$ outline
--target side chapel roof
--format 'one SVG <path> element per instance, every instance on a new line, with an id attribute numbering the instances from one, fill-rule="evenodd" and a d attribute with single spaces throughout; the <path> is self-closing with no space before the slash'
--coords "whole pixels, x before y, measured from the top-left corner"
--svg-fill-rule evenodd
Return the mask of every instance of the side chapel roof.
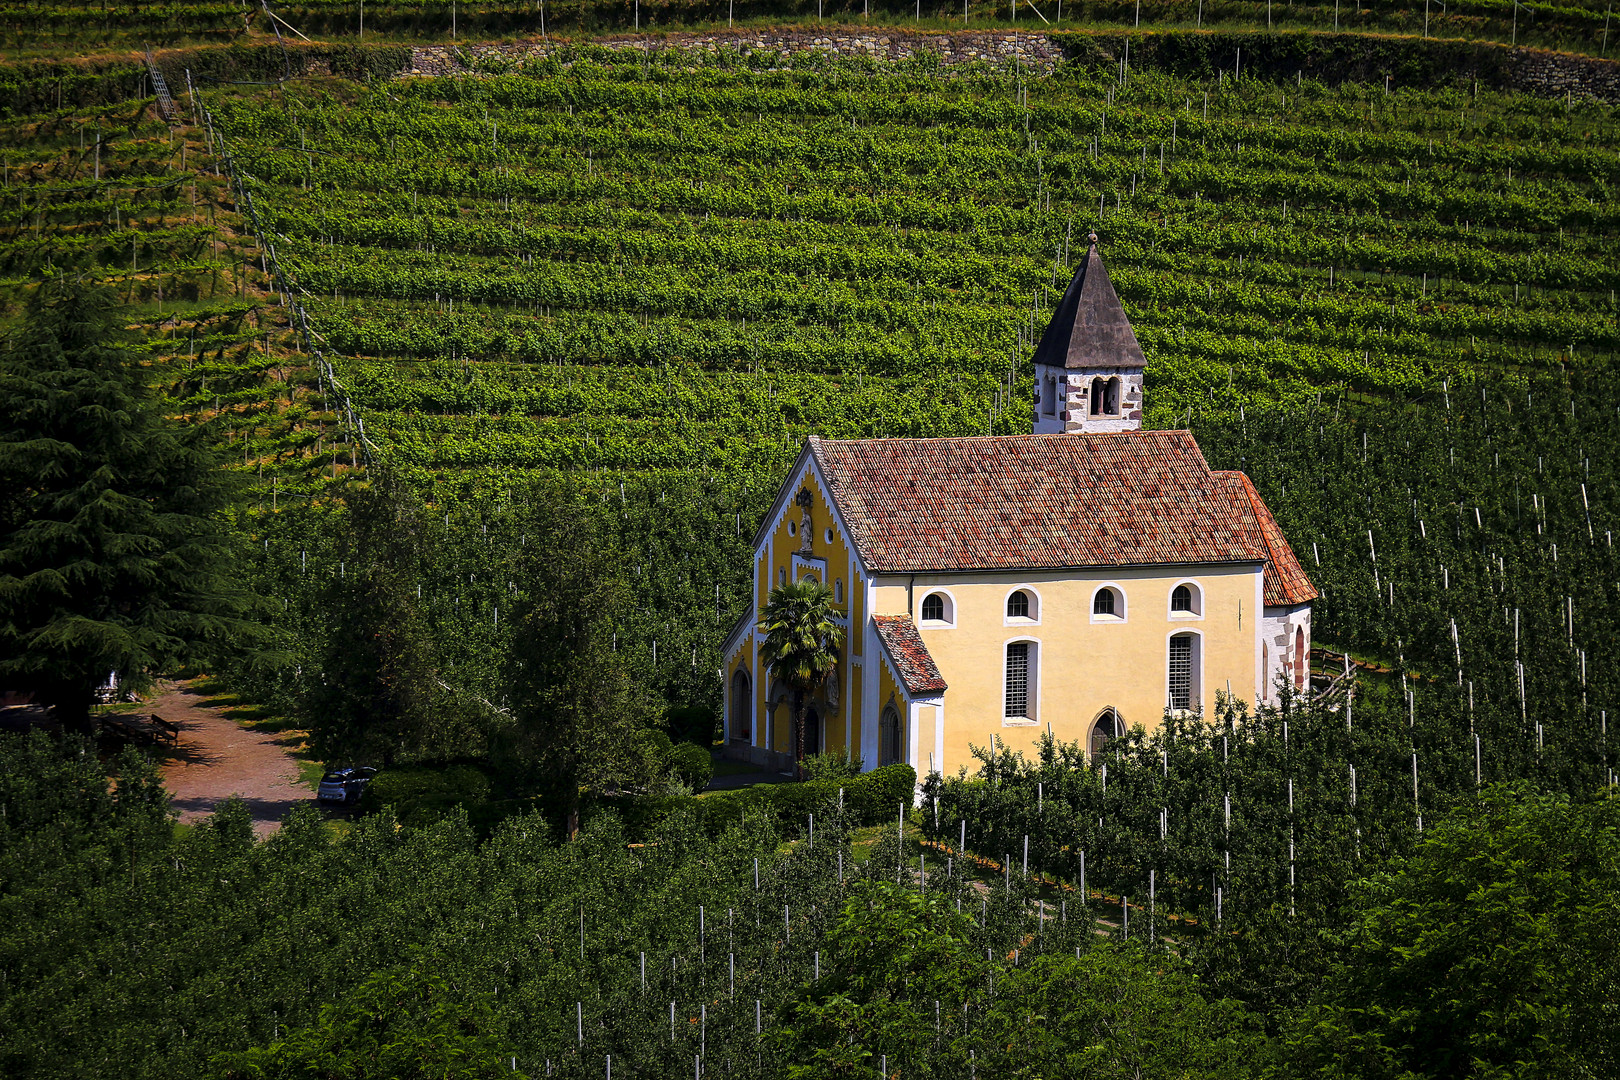
<path id="1" fill-rule="evenodd" d="M 1089 250 L 1055 310 L 1033 356 L 1033 364 L 1064 368 L 1145 367 L 1145 358 L 1098 251 L 1095 234 L 1091 234 Z"/>
<path id="2" fill-rule="evenodd" d="M 812 435 L 808 446 L 868 570 L 881 573 L 933 572 L 1259 562 L 1267 565 L 1267 596 L 1288 597 L 1314 593 L 1274 520 L 1242 474 L 1212 472 L 1189 431 L 1135 431 L 1109 434 L 1064 434 L 926 439 L 827 440 Z"/>
<path id="3" fill-rule="evenodd" d="M 947 689 L 947 685 L 909 615 L 872 615 L 873 620 L 880 640 L 908 693 L 915 695 L 941 693 Z"/>

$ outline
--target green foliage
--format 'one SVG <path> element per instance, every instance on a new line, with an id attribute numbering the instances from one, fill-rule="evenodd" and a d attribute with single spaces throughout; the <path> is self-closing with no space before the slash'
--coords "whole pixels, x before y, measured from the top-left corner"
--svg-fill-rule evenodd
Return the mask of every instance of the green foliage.
<path id="1" fill-rule="evenodd" d="M 667 760 L 673 778 L 693 792 L 701 792 L 706 788 L 713 775 L 714 769 L 711 753 L 707 748 L 687 743 L 680 743 L 673 748 Z"/>
<path id="2" fill-rule="evenodd" d="M 935 1055 L 954 1061 L 966 1055 L 965 1037 L 944 1038 L 936 1024 L 935 1008 L 950 1014 L 954 1031 L 962 1003 L 984 978 L 982 962 L 973 947 L 972 925 L 943 892 L 925 894 L 888 881 L 869 881 L 853 891 L 827 935 L 820 977 L 806 986 L 785 1012 L 775 1041 L 792 1078 L 870 1076 L 885 1054 L 927 1076 Z"/>
<path id="3" fill-rule="evenodd" d="M 1613 1005 L 1620 997 L 1620 804 L 1611 791 L 1598 798 L 1575 800 L 1522 785 L 1496 785 L 1463 802 L 1432 829 L 1411 855 L 1357 886 L 1347 927 L 1335 937 L 1335 952 L 1342 959 L 1311 1006 L 1293 1021 L 1291 1042 L 1301 1068 L 1329 1077 L 1608 1077 L 1620 1069 L 1620 1023 Z"/>
<path id="4" fill-rule="evenodd" d="M 484 771 L 466 763 L 440 767 L 427 765 L 399 767 L 379 771 L 366 787 L 361 800 L 362 809 L 373 812 L 387 807 L 399 812 L 416 799 L 446 796 L 462 800 L 474 801 L 488 799 L 492 790 L 491 781 Z"/>
<path id="5" fill-rule="evenodd" d="M 672 738 L 706 748 L 713 744 L 717 729 L 717 717 L 713 709 L 703 705 L 693 705 L 669 709 L 665 716 L 665 724 Z"/>
<path id="6" fill-rule="evenodd" d="M 327 623 L 316 640 L 323 648 L 313 656 L 318 676 L 306 683 L 298 709 L 310 731 L 313 751 L 323 760 L 376 761 L 389 766 L 402 757 L 439 757 L 482 750 L 478 720 L 446 688 L 442 675 L 444 661 L 414 588 L 422 579 L 427 557 L 423 521 L 427 509 L 386 469 L 374 469 L 369 484 L 348 491 L 341 520 L 334 523 L 339 571 L 312 600 Z"/>
<path id="7" fill-rule="evenodd" d="M 556 487 L 539 491 L 533 532 L 525 535 L 515 559 L 514 575 L 525 584 L 513 606 L 511 637 L 500 663 L 505 706 L 497 709 L 494 761 L 522 786 L 549 792 L 566 806 L 574 807 L 581 785 L 600 790 L 645 789 L 657 765 L 642 754 L 641 734 L 657 722 L 658 704 L 618 650 L 616 627 L 635 600 L 627 582 L 619 575 L 623 557 L 595 514 Z"/>
<path id="8" fill-rule="evenodd" d="M 249 601 L 235 580 L 233 542 L 220 519 L 233 494 L 219 459 L 199 434 L 168 422 L 109 291 L 64 278 L 50 278 L 32 293 L 24 324 L 8 344 L 0 371 L 0 678 L 10 687 L 31 689 L 69 725 L 86 728 L 93 691 L 115 670 L 128 686 L 180 663 L 213 657 L 254 636 L 254 626 L 241 618 Z"/>
<path id="9" fill-rule="evenodd" d="M 810 781 L 831 781 L 852 779 L 860 775 L 864 769 L 862 759 L 851 754 L 846 749 L 822 754 L 812 754 L 805 757 L 803 765 L 806 779 Z"/>
<path id="10" fill-rule="evenodd" d="M 669 820 L 690 815 L 696 826 L 710 835 L 718 835 L 737 822 L 755 817 L 770 823 L 773 828 L 791 832 L 805 826 L 811 813 L 825 819 L 830 808 L 841 808 L 841 816 L 859 826 L 895 822 L 899 809 L 910 805 L 915 788 L 916 772 L 908 765 L 892 765 L 876 769 L 849 780 L 827 780 L 790 784 L 760 784 L 747 788 L 717 791 L 695 798 L 603 797 L 587 808 L 587 817 L 609 810 L 622 819 L 629 835 L 644 839 Z"/>
<path id="11" fill-rule="evenodd" d="M 1178 960 L 1095 943 L 1075 956 L 1045 954 L 1014 970 L 998 990 L 984 1024 L 1002 1037 L 987 1039 L 994 1048 L 979 1058 L 986 1075 L 1024 1078 L 1079 1076 L 1124 1080 L 1147 1078 L 1178 1080 L 1255 1077 L 1277 1066 L 1260 1018 L 1232 1000 L 1215 998 Z"/>
<path id="12" fill-rule="evenodd" d="M 513 1070 L 500 1054 L 506 1047 L 502 1019 L 490 998 L 455 992 L 425 956 L 408 965 L 372 972 L 340 1001 L 322 1007 L 317 1023 L 262 1048 L 217 1055 L 210 1064 L 224 1080 L 307 1080 L 313 1076 L 358 1080 L 526 1080 L 528 1073 Z"/>

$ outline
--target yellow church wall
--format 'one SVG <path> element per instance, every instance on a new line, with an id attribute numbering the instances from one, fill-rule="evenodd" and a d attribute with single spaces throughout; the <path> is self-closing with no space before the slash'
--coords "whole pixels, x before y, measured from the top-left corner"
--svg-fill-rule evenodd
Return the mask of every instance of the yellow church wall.
<path id="1" fill-rule="evenodd" d="M 988 746 L 992 735 L 1010 748 L 1030 752 L 1049 721 L 1056 736 L 1064 740 L 1084 740 L 1097 716 L 1112 706 L 1126 725 L 1156 729 L 1167 701 L 1168 638 L 1186 630 L 1200 636 L 1201 664 L 1195 664 L 1196 697 L 1209 713 L 1218 689 L 1254 701 L 1259 660 L 1260 567 L 1249 566 L 1127 569 L 1081 575 L 1068 571 L 1004 574 L 916 576 L 910 598 L 922 637 L 946 682 L 942 772 L 953 773 L 959 766 L 975 767 L 968 745 Z M 1031 723 L 1004 720 L 1005 644 L 1019 639 L 1036 643 L 1032 688 L 1036 717 Z M 907 577 L 879 579 L 873 604 L 876 613 L 908 613 Z M 937 589 L 953 600 L 954 627 L 921 622 L 922 600 Z M 1124 596 L 1124 617 L 1094 621 L 1091 607 L 1096 588 L 1108 584 Z M 1183 581 L 1198 587 L 1200 616 L 1170 615 L 1170 593 Z M 1019 586 L 1029 591 L 1036 605 L 1030 621 L 1007 619 L 1006 598 Z M 927 769 L 931 736 L 918 740 L 919 770 Z M 885 670 L 878 709 L 887 701 L 892 682 Z"/>
<path id="2" fill-rule="evenodd" d="M 799 492 L 807 487 L 812 492 L 810 557 L 824 561 L 824 583 L 835 589 L 835 605 L 846 618 L 845 643 L 841 651 L 839 701 L 837 708 L 828 708 L 818 695 L 817 707 L 823 718 L 823 747 L 830 752 L 846 748 L 846 732 L 854 727 L 854 746 L 859 747 L 859 683 L 849 673 L 851 656 L 860 654 L 860 624 L 866 613 L 860 610 L 860 570 L 845 536 L 836 523 L 831 506 L 807 464 L 792 485 L 784 487 L 786 497 L 756 557 L 755 608 L 762 610 L 772 589 L 785 580 L 795 580 L 811 570 L 802 558 L 795 565 L 795 555 L 802 555 L 802 508 L 793 503 Z M 779 706 L 769 723 L 760 724 L 758 746 L 784 753 L 792 753 L 791 739 L 792 717 L 788 705 Z M 754 675 L 755 708 L 761 717 L 768 716 L 769 676 L 762 663 Z M 751 644 L 745 651 L 746 663 L 753 666 L 754 650 Z"/>

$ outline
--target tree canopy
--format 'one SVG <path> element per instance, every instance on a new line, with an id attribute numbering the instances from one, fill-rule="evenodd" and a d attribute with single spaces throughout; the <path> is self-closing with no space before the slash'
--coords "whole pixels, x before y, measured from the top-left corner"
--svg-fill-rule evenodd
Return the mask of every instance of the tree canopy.
<path id="1" fill-rule="evenodd" d="M 138 353 L 119 324 L 117 303 L 106 289 L 54 277 L 32 293 L 21 330 L 7 345 L 0 369 L 0 684 L 30 690 L 71 726 L 85 726 L 95 689 L 115 670 L 126 683 L 252 635 L 252 625 L 241 617 L 249 599 L 232 579 L 233 546 L 221 517 L 231 500 L 231 483 L 201 433 L 166 418 Z"/>

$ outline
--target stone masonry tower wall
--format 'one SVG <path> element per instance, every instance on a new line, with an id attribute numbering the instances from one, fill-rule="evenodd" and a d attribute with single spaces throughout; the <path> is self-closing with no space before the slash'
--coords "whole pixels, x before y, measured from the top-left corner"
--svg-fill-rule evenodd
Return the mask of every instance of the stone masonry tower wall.
<path id="1" fill-rule="evenodd" d="M 1035 434 L 1137 431 L 1141 428 L 1145 358 L 1098 252 L 1096 235 L 1092 233 L 1088 251 L 1052 317 L 1033 357 L 1036 382 L 1033 428 Z"/>

